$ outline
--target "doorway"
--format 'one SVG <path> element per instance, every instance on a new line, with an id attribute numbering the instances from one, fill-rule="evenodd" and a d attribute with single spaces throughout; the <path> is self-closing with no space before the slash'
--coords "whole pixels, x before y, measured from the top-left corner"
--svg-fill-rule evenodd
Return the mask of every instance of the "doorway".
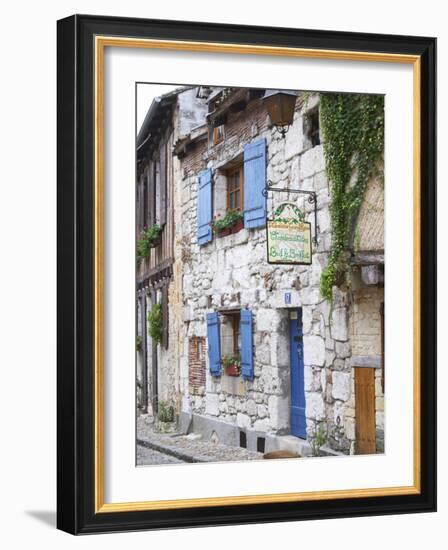
<path id="1" fill-rule="evenodd" d="M 374 454 L 376 450 L 375 404 L 375 369 L 367 367 L 355 367 L 355 398 L 356 420 L 356 454 Z"/>
<path id="2" fill-rule="evenodd" d="M 306 426 L 304 376 L 303 336 L 302 317 L 302 308 L 298 308 L 290 312 L 289 318 L 290 332 L 290 364 L 291 408 L 290 414 L 291 424 L 291 433 L 295 436 L 306 440 Z"/>

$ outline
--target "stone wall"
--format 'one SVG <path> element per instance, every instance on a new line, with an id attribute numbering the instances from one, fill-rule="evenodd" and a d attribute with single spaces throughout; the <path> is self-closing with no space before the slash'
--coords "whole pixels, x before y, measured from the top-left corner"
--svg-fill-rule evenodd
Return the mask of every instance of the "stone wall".
<path id="1" fill-rule="evenodd" d="M 372 179 L 369 183 L 366 190 L 363 202 L 360 209 L 356 227 L 353 238 L 353 246 L 356 251 L 382 251 L 384 248 L 384 183 L 378 179 Z"/>

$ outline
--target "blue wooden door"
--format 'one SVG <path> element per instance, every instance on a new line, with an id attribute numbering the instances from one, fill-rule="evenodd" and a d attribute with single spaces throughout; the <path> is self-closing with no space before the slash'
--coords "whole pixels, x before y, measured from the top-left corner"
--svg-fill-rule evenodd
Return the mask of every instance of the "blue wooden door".
<path id="1" fill-rule="evenodd" d="M 299 309 L 290 313 L 290 341 L 291 397 L 291 433 L 296 436 L 301 438 L 306 439 L 305 393 L 304 386 L 304 370 L 303 347 L 302 310 L 300 307 Z"/>

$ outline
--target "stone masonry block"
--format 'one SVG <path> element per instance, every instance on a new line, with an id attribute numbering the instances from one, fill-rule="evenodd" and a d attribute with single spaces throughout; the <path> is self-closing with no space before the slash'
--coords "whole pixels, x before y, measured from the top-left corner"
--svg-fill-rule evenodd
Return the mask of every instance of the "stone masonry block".
<path id="1" fill-rule="evenodd" d="M 323 150 L 323 146 L 319 145 L 308 150 L 301 156 L 301 167 L 302 177 L 305 178 L 310 177 L 319 172 L 325 169 L 325 163 Z"/>
<path id="2" fill-rule="evenodd" d="M 346 308 L 337 308 L 333 310 L 331 318 L 331 334 L 333 339 L 340 341 L 348 341 L 348 317 Z"/>
<path id="3" fill-rule="evenodd" d="M 325 343 L 324 339 L 319 336 L 311 335 L 306 335 L 303 337 L 304 351 L 304 359 L 305 365 L 324 366 L 325 362 Z"/>
<path id="4" fill-rule="evenodd" d="M 219 414 L 219 396 L 216 394 L 208 393 L 206 396 L 206 414 L 209 414 L 214 416 L 218 416 Z"/>
<path id="5" fill-rule="evenodd" d="M 339 399 L 342 401 L 346 401 L 349 399 L 351 391 L 351 377 L 350 373 L 334 371 L 332 374 L 332 395 L 334 399 Z"/>
<path id="6" fill-rule="evenodd" d="M 319 392 L 306 392 L 306 417 L 315 420 L 323 420 L 325 417 L 325 407 L 322 394 Z"/>

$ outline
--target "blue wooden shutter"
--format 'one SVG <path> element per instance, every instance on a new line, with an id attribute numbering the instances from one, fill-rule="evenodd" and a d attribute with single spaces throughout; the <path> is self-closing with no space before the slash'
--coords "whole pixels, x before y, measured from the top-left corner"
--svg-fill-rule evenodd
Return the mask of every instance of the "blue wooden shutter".
<path id="1" fill-rule="evenodd" d="M 212 220 L 212 174 L 211 170 L 205 170 L 199 174 L 199 179 L 197 201 L 197 218 L 198 220 L 197 235 L 199 245 L 204 245 L 212 240 L 212 230 L 210 223 Z"/>
<path id="2" fill-rule="evenodd" d="M 252 380 L 254 376 L 253 338 L 253 327 L 252 312 L 246 309 L 242 309 L 240 315 L 240 327 L 241 349 L 241 365 L 243 377 Z"/>
<path id="3" fill-rule="evenodd" d="M 210 374 L 213 376 L 219 376 L 221 373 L 221 353 L 220 336 L 219 315 L 217 312 L 207 313 L 207 327 L 208 349 L 209 362 Z"/>
<path id="4" fill-rule="evenodd" d="M 246 145 L 244 149 L 244 226 L 248 228 L 264 227 L 266 223 L 266 200 L 262 192 L 266 186 L 266 139 L 264 138 Z"/>

